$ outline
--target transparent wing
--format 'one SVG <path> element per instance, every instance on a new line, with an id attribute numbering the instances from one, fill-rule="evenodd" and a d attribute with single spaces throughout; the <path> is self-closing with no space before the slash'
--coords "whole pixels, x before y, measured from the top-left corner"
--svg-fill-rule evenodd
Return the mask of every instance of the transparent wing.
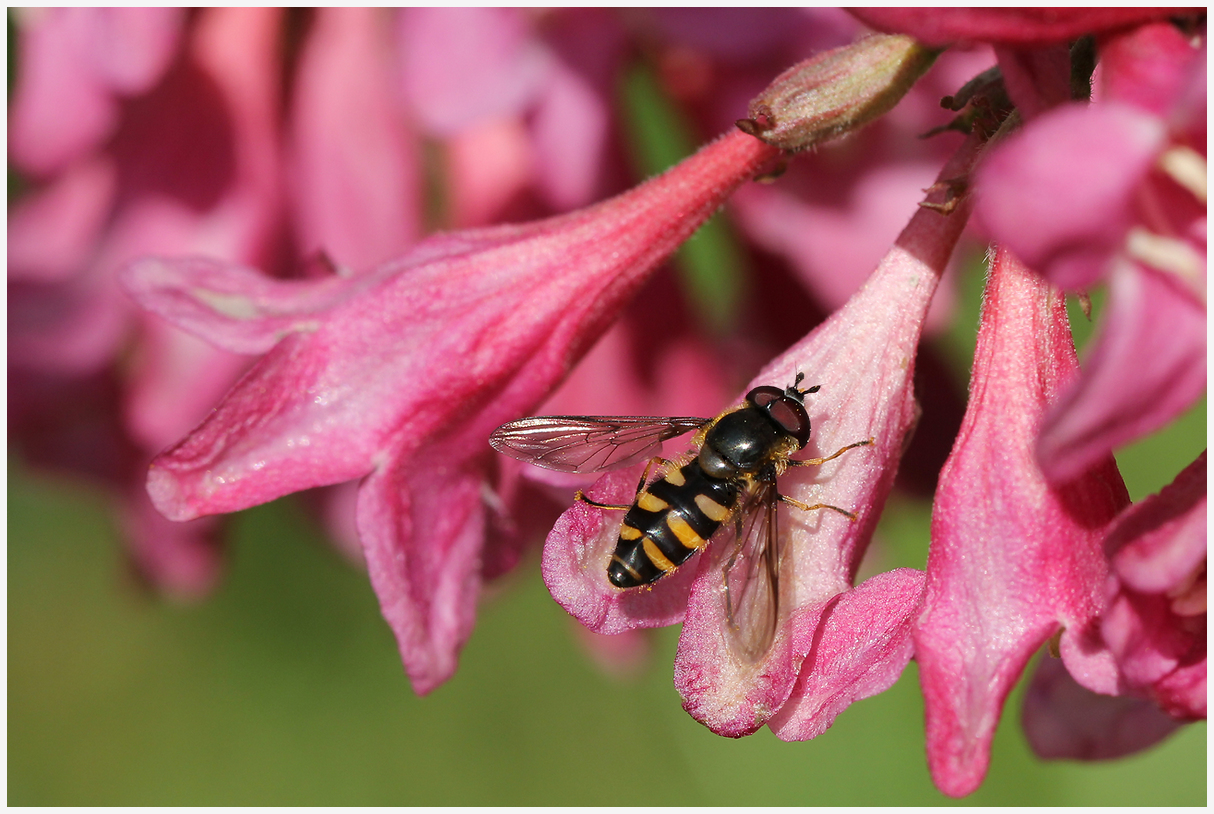
<path id="1" fill-rule="evenodd" d="M 510 457 L 542 467 L 562 472 L 585 473 L 624 466 L 658 455 L 663 441 L 701 427 L 712 419 L 691 417 L 593 416 L 541 416 L 522 419 L 502 425 L 491 434 L 489 442 L 494 449 Z"/>
<path id="2" fill-rule="evenodd" d="M 727 609 L 727 639 L 738 656 L 756 662 L 768 651 L 774 639 L 779 614 L 780 596 L 779 567 L 781 556 L 778 523 L 778 496 L 775 483 L 760 482 L 757 488 L 745 498 L 744 504 L 736 516 L 736 534 L 733 553 L 724 566 Z"/>

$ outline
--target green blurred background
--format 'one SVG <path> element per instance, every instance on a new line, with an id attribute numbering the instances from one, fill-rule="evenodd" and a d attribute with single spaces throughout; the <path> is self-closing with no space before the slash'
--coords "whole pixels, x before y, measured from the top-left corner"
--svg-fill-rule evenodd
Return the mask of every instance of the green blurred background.
<path id="1" fill-rule="evenodd" d="M 229 577 L 215 598 L 194 607 L 172 607 L 151 599 L 128 577 L 104 495 L 78 484 L 32 475 L 9 463 L 9 675 L 8 803 L 17 805 L 288 804 L 434 804 L 929 805 L 951 802 L 933 788 L 925 766 L 921 701 L 913 663 L 893 690 L 850 707 L 827 733 L 810 743 L 782 743 L 765 730 L 741 741 L 719 738 L 684 714 L 670 678 L 677 630 L 657 632 L 648 666 L 630 679 L 609 677 L 594 666 L 575 636 L 574 624 L 546 593 L 533 558 L 487 600 L 455 678 L 425 699 L 412 695 L 367 580 L 331 549 L 295 499 L 289 498 L 236 516 Z M 1206 799 L 1206 726 L 1194 724 L 1141 756 L 1102 764 L 1043 763 L 1032 757 L 1018 728 L 1019 690 L 999 730 L 988 780 L 965 804 L 1201 805 Z M 1176 471 L 1168 461 L 1190 453 L 1204 439 L 1204 404 L 1161 437 L 1122 456 L 1135 498 L 1157 487 Z M 890 564 L 923 564 L 929 507 L 902 501 L 891 505 L 881 531 Z"/>

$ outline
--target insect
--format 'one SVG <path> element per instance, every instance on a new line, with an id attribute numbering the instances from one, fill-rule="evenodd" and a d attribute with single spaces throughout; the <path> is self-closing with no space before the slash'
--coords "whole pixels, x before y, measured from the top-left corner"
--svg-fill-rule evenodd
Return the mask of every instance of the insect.
<path id="1" fill-rule="evenodd" d="M 772 641 L 779 610 L 779 566 L 781 558 L 777 505 L 781 502 L 805 511 L 829 509 L 855 520 L 853 512 L 823 503 L 810 505 L 778 493 L 777 479 L 790 466 L 818 466 L 851 449 L 872 444 L 872 438 L 847 445 L 829 456 L 796 461 L 790 457 L 808 444 L 811 428 L 804 397 L 821 388 L 798 389 L 804 377 L 800 372 L 790 387 L 760 386 L 749 391 L 742 404 L 713 418 L 677 417 L 538 416 L 507 423 L 491 433 L 490 445 L 499 452 L 534 465 L 564 472 L 582 473 L 622 467 L 649 458 L 632 505 L 601 504 L 577 492 L 577 499 L 603 509 L 625 511 L 614 553 L 606 571 L 611 584 L 621 589 L 649 586 L 673 571 L 710 542 L 733 536 L 733 550 L 723 569 L 729 626 L 745 653 L 763 653 Z M 669 460 L 658 456 L 663 441 L 694 430 L 691 455 Z M 650 482 L 649 475 L 656 465 L 658 474 Z"/>

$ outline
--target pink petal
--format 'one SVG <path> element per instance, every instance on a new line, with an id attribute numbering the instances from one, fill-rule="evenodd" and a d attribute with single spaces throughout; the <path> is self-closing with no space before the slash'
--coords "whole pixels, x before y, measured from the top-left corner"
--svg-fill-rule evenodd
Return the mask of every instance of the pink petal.
<path id="1" fill-rule="evenodd" d="M 455 672 L 459 651 L 472 629 L 480 586 L 480 554 L 483 543 L 484 517 L 481 489 L 483 474 L 478 468 L 450 466 L 451 457 L 441 446 L 386 460 L 360 485 L 356 518 L 370 577 L 383 614 L 395 634 L 407 674 L 418 695 L 430 692 Z"/>
<path id="2" fill-rule="evenodd" d="M 46 187 L 20 198 L 11 209 L 8 224 L 8 275 L 10 280 L 39 280 L 45 282 L 63 281 L 79 273 L 92 258 L 113 203 L 116 175 L 112 162 L 99 158 L 71 166 Z"/>
<path id="3" fill-rule="evenodd" d="M 1110 256 L 1123 246 L 1128 229 L 1138 220 L 1134 193 L 1156 159 L 1164 134 L 1162 123 L 1129 107 L 1108 104 L 1095 107 L 1067 105 L 1041 116 L 992 152 L 978 172 L 979 198 L 976 212 L 995 239 L 1058 286 L 1070 289 L 1086 288 L 1105 275 Z"/>
<path id="4" fill-rule="evenodd" d="M 1131 103 L 1162 117 L 1169 112 L 1189 75 L 1191 66 L 1201 55 L 1173 24 L 1165 22 L 1144 25 L 1102 42 L 1100 49 L 1101 80 L 1104 98 Z"/>
<path id="5" fill-rule="evenodd" d="M 450 136 L 469 126 L 500 116 L 519 115 L 539 90 L 551 58 L 534 39 L 522 10 L 511 8 L 408 8 L 400 12 L 398 30 L 403 90 L 423 126 L 436 136 Z"/>
<path id="6" fill-rule="evenodd" d="M 1149 20 L 1163 19 L 1186 10 L 1180 9 L 1130 8 L 932 8 L 928 14 L 921 8 L 870 8 L 849 10 L 865 23 L 881 31 L 909 34 L 928 45 L 944 46 L 959 41 L 981 41 L 1023 45 L 1044 45 L 1069 41 L 1081 35 L 1132 26 Z"/>
<path id="7" fill-rule="evenodd" d="M 1207 557 L 1207 499 L 1206 456 L 1204 452 L 1159 493 L 1148 497 L 1124 512 L 1106 540 L 1106 551 L 1120 580 L 1135 591 L 1146 593 L 1166 593 L 1181 584 L 1203 564 Z"/>
<path id="8" fill-rule="evenodd" d="M 1122 260 L 1116 263 L 1109 276 L 1109 304 L 1080 376 L 1045 416 L 1038 441 L 1038 458 L 1043 469 L 1052 481 L 1063 481 L 1122 446 L 1168 424 L 1203 395 L 1206 385 L 1206 315 L 1204 305 L 1194 301 L 1191 293 L 1166 276 Z M 1126 371 L 1133 371 L 1132 382 L 1127 381 Z"/>
<path id="9" fill-rule="evenodd" d="M 147 91 L 161 76 L 174 56 L 186 19 L 186 11 L 180 8 L 154 7 L 150 8 L 115 8 L 87 10 L 91 18 L 81 25 L 87 30 L 86 57 L 97 73 L 98 80 L 122 95 L 136 95 Z"/>
<path id="10" fill-rule="evenodd" d="M 1102 529 L 1129 500 L 1112 460 L 1106 459 L 1064 487 L 1050 487 L 1036 466 L 1032 443 L 1040 416 L 1078 373 L 1062 295 L 1018 263 L 1006 249 L 1000 249 L 991 264 L 971 382 L 970 401 L 956 445 L 942 472 L 934 509 L 924 612 L 914 637 L 925 701 L 929 763 L 935 784 L 948 795 L 963 796 L 979 786 L 988 764 L 991 739 L 1005 698 L 1034 652 L 1061 628 L 1063 662 L 1081 684 L 1107 694 L 1118 689 L 1111 656 L 1102 649 L 1095 627 L 1104 603 L 1104 583 L 1107 567 L 1100 547 Z"/>
<path id="11" fill-rule="evenodd" d="M 320 313 L 361 289 L 358 280 L 333 276 L 315 280 L 277 280 L 245 267 L 206 258 L 191 259 L 147 259 L 136 261 L 122 271 L 120 281 L 129 294 L 144 308 L 226 350 L 247 354 L 265 353 L 290 332 L 315 330 Z"/>
<path id="12" fill-rule="evenodd" d="M 1076 683 L 1059 659 L 1045 656 L 1039 659 L 1024 702 L 1022 724 L 1030 746 L 1037 756 L 1044 759 L 1105 760 L 1126 756 L 1153 746 L 1176 730 L 1181 724 L 1162 712 L 1152 703 L 1132 696 L 1112 696 L 1096 694 Z"/>
<path id="13" fill-rule="evenodd" d="M 9 153 L 18 168 L 41 176 L 58 171 L 91 149 L 112 132 L 117 122 L 117 104 L 88 61 L 84 44 L 88 37 L 88 26 L 92 11 L 85 9 L 36 9 L 19 16 L 20 58 L 9 121 Z"/>
<path id="14" fill-rule="evenodd" d="M 365 271 L 401 253 L 420 232 L 420 191 L 415 143 L 405 125 L 402 107 L 393 92 L 386 10 L 342 8 L 319 10 L 302 56 L 296 81 L 292 120 L 297 172 L 292 199 L 296 209 L 303 252 L 323 251 L 344 265 Z"/>
<path id="15" fill-rule="evenodd" d="M 576 501 L 557 521 L 545 544 L 542 565 L 545 583 L 554 599 L 589 630 L 602 634 L 615 634 L 638 628 L 661 627 L 682 621 L 696 568 L 693 563 L 644 590 L 622 591 L 613 587 L 606 579 L 607 568 L 618 538 L 621 512 L 601 510 Z M 605 474 L 588 492 L 590 499 L 621 505 L 632 503 L 643 465 Z"/>
<path id="16" fill-rule="evenodd" d="M 789 699 L 768 724 L 778 737 L 787 741 L 812 739 L 830 727 L 836 717 L 852 703 L 885 691 L 895 683 L 912 656 L 911 627 L 920 609 L 925 574 L 912 569 L 897 569 L 874 577 L 830 601 L 823 610 L 821 622 L 795 625 L 798 629 L 813 632 L 814 636 Z"/>

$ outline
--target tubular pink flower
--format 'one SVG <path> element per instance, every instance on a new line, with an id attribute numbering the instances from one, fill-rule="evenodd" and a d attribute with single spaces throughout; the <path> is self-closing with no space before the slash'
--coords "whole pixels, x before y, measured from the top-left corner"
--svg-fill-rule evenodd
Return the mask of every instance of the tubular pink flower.
<path id="1" fill-rule="evenodd" d="M 1109 606 L 1102 621 L 1102 635 L 1113 653 L 1130 689 L 1155 701 L 1165 711 L 1179 719 L 1204 719 L 1207 713 L 1206 690 L 1206 612 L 1207 502 L 1206 455 L 1204 451 L 1173 483 L 1124 512 L 1104 543 L 1113 568 L 1107 586 Z"/>
<path id="2" fill-rule="evenodd" d="M 1205 59 L 1170 25 L 1147 26 L 1110 42 L 1107 52 L 1110 99 L 1087 106 L 1065 105 L 1038 118 L 994 152 L 978 174 L 978 214 L 995 238 L 1054 283 L 1068 289 L 1084 289 L 1103 279 L 1109 283 L 1109 305 L 1079 379 L 1048 414 L 1041 428 L 1038 451 L 1043 469 L 1052 481 L 1066 482 L 1114 449 L 1170 422 L 1204 392 L 1206 381 Z M 1126 370 L 1136 370 L 1134 386 L 1126 387 Z"/>
<path id="3" fill-rule="evenodd" d="M 1004 700 L 1035 650 L 1061 630 L 1060 650 L 1065 666 L 1083 687 L 1110 695 L 1118 689 L 1116 667 L 1098 635 L 1107 565 L 1100 546 L 1107 525 L 1129 499 L 1111 456 L 1067 484 L 1049 485 L 1035 462 L 1033 441 L 1042 416 L 1079 373 L 1062 296 L 1021 265 L 1008 250 L 1000 248 L 992 260 L 979 330 L 968 407 L 958 439 L 940 477 L 934 509 L 923 613 L 913 633 L 925 701 L 928 758 L 935 785 L 952 796 L 969 794 L 980 784 L 989 760 L 990 743 Z"/>
<path id="4" fill-rule="evenodd" d="M 474 618 L 485 529 L 484 485 L 491 429 L 536 407 L 601 333 L 648 274 L 737 188 L 779 153 L 742 133 L 730 133 L 658 178 L 595 207 L 538 223 L 437 235 L 419 244 L 404 258 L 367 275 L 282 283 L 222 262 L 150 260 L 131 265 L 123 279 L 140 304 L 230 350 L 267 353 L 189 437 L 154 459 L 147 486 L 157 507 L 173 520 L 237 510 L 301 489 L 363 477 L 356 514 L 370 575 L 416 691 L 426 693 L 450 676 Z"/>
<path id="5" fill-rule="evenodd" d="M 771 650 L 754 664 L 736 653 L 727 639 L 721 568 L 732 552 L 713 546 L 647 591 L 619 591 L 611 586 L 605 574 L 621 518 L 579 502 L 566 511 L 546 541 L 543 564 L 545 580 L 555 599 L 592 630 L 604 633 L 683 622 L 674 680 L 690 713 L 720 735 L 748 735 L 767 722 L 782 739 L 805 739 L 822 732 L 850 702 L 887 689 L 912 655 L 908 629 L 918 607 L 923 575 L 911 569 L 882 574 L 853 589 L 856 570 L 891 484 L 916 411 L 911 385 L 916 347 L 930 298 L 965 222 L 968 207 L 963 199 L 949 216 L 921 208 L 867 284 L 841 310 L 757 376 L 751 384 L 790 384 L 798 372 L 823 389 L 806 399 L 814 431 L 806 454 L 824 456 L 847 444 L 872 437 L 876 445 L 852 450 L 818 470 L 790 469 L 780 480 L 781 491 L 801 501 L 830 503 L 857 512 L 857 523 L 828 511 L 809 514 L 781 509 L 781 534 L 788 561 L 782 570 L 790 592 Z M 589 493 L 594 500 L 631 502 L 640 467 L 606 474 Z M 969 141 L 941 173 L 942 180 L 964 176 L 978 147 Z"/>

